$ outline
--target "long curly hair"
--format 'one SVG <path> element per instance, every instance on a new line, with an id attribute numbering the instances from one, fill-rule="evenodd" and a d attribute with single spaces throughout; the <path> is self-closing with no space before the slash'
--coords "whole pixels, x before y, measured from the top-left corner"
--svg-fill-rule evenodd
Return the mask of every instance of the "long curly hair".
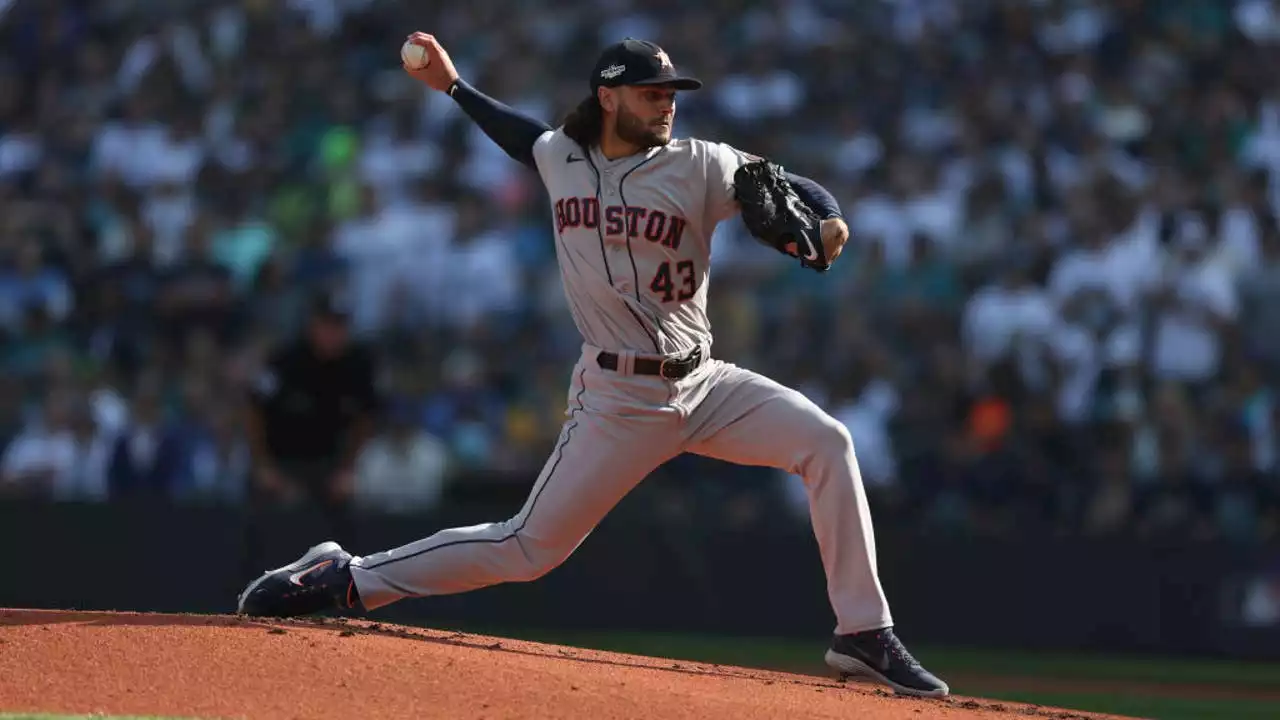
<path id="1" fill-rule="evenodd" d="M 567 116 L 563 125 L 564 134 L 586 149 L 594 144 L 599 142 L 603 128 L 604 112 L 597 95 L 593 93 L 581 101 Z"/>

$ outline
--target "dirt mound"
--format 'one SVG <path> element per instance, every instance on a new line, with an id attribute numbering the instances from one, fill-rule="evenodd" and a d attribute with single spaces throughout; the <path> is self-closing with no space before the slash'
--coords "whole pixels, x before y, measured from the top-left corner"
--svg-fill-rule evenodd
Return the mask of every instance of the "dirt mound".
<path id="1" fill-rule="evenodd" d="M 141 714 L 212 718 L 367 718 L 520 718 L 660 719 L 711 718 L 975 718 L 1093 718 L 1102 716 L 961 698 L 940 701 L 900 698 L 871 685 L 808 676 L 617 654 L 497 638 L 347 620 L 260 622 L 235 617 L 0 609 L 0 711 Z"/>

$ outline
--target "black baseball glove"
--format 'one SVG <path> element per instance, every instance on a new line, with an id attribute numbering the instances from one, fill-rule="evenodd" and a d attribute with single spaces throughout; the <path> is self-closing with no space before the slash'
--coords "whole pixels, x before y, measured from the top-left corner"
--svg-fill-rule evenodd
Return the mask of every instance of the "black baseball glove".
<path id="1" fill-rule="evenodd" d="M 830 266 L 821 238 L 821 218 L 802 201 L 786 178 L 782 167 L 765 159 L 761 159 L 742 164 L 734 174 L 734 188 L 744 224 L 756 239 L 784 254 L 800 258 L 802 266 L 820 272 L 828 270 Z"/>

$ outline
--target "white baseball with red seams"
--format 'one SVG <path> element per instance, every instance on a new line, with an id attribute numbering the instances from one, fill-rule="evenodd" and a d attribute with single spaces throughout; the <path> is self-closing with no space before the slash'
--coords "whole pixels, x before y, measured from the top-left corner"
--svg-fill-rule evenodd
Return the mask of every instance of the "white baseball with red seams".
<path id="1" fill-rule="evenodd" d="M 423 69 L 429 65 L 430 59 L 424 47 L 410 41 L 406 41 L 402 46 L 401 53 L 402 62 L 406 68 L 417 70 Z"/>

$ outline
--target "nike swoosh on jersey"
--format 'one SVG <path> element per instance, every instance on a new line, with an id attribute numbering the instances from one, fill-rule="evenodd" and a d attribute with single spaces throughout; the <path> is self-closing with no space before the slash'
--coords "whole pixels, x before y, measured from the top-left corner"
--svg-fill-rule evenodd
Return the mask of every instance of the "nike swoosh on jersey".
<path id="1" fill-rule="evenodd" d="M 310 574 L 328 567 L 334 561 L 330 560 L 326 561 L 292 574 L 289 578 L 290 583 L 300 586 L 302 585 L 301 579 Z"/>
<path id="2" fill-rule="evenodd" d="M 583 162 L 585 158 L 574 156 L 571 152 L 566 159 L 566 163 Z"/>

